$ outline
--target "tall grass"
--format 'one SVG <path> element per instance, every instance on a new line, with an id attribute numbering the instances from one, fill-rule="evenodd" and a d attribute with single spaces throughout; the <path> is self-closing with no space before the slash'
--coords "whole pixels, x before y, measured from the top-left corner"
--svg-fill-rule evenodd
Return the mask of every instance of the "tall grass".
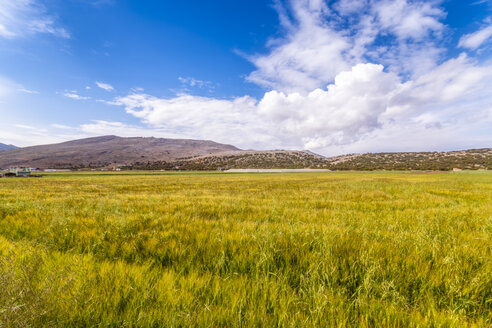
<path id="1" fill-rule="evenodd" d="M 388 173 L 216 174 L 153 174 L 136 172 L 117 174 L 50 174 L 40 179 L 0 179 L 0 327 L 81 326 L 128 327 L 221 327 L 244 326 L 267 327 L 347 327 L 488 327 L 492 325 L 492 174 L 488 172 L 468 172 L 433 174 Z"/>

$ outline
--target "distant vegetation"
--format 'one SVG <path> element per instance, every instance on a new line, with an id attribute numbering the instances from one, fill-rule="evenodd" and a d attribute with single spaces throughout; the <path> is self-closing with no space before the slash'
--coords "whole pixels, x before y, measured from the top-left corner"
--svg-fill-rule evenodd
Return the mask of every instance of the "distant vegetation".
<path id="1" fill-rule="evenodd" d="M 44 179 L 0 179 L 0 327 L 347 327 L 491 327 L 492 320 L 492 174 L 488 172 L 470 172 L 423 174 L 419 172 L 337 172 L 290 174 L 158 173 L 149 172 L 66 172 L 45 174 Z"/>
<path id="2" fill-rule="evenodd" d="M 444 152 L 413 152 L 391 153 L 373 153 L 350 156 L 336 160 L 330 163 L 330 168 L 338 170 L 379 170 L 383 169 L 390 170 L 438 170 L 447 171 L 455 168 L 471 170 L 484 169 L 492 169 L 492 149 L 488 148 L 484 149 L 479 149 L 462 151 Z"/>
<path id="3" fill-rule="evenodd" d="M 0 167 L 5 169 L 17 166 L 40 168 L 83 170 L 88 169 L 123 169 L 164 170 L 223 170 L 233 168 L 243 169 L 248 168 L 306 168 L 340 170 L 451 170 L 455 168 L 471 170 L 484 169 L 492 169 L 492 148 L 447 152 L 423 152 L 377 153 L 345 155 L 327 158 L 307 151 L 280 150 L 272 151 L 245 151 L 230 145 L 204 140 L 149 138 L 125 138 L 114 136 L 101 136 L 48 145 L 35 146 L 0 152 Z"/>
<path id="4" fill-rule="evenodd" d="M 356 154 L 327 158 L 300 151 L 277 151 L 232 153 L 225 155 L 213 155 L 166 162 L 134 162 L 134 168 L 147 169 L 211 170 L 237 168 L 319 168 L 335 170 L 436 170 L 449 171 L 455 168 L 469 170 L 492 169 L 492 148 L 449 152 L 416 152 Z"/>
<path id="5" fill-rule="evenodd" d="M 263 152 L 241 152 L 222 155 L 213 155 L 194 158 L 184 158 L 176 161 L 166 162 L 160 162 L 134 163 L 134 168 L 145 169 L 169 169 L 192 170 L 213 170 L 235 168 L 302 168 L 309 167 L 316 168 L 325 166 L 326 162 L 322 157 L 313 155 L 300 151 L 267 151 Z"/>

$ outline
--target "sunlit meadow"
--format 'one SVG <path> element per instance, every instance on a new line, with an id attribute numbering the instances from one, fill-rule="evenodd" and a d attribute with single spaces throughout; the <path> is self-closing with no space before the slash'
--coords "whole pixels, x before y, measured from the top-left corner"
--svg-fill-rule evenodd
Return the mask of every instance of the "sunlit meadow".
<path id="1" fill-rule="evenodd" d="M 41 178 L 0 178 L 0 327 L 83 326 L 118 327 L 276 327 L 490 327 L 492 323 L 492 174 L 488 172 L 461 172 L 424 174 L 415 172 L 338 172 L 270 174 L 184 173 L 92 173 L 47 173 Z"/>

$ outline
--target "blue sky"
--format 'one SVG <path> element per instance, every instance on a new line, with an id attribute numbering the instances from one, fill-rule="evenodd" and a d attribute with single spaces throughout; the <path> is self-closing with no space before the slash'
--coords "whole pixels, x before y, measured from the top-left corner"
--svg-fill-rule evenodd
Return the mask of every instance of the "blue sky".
<path id="1" fill-rule="evenodd" d="M 246 149 L 309 149 L 328 155 L 357 152 L 449 150 L 492 146 L 492 1 L 342 0 L 226 1 L 12 0 L 0 0 L 0 142 L 24 146 L 106 134 L 206 139 L 233 144 Z"/>

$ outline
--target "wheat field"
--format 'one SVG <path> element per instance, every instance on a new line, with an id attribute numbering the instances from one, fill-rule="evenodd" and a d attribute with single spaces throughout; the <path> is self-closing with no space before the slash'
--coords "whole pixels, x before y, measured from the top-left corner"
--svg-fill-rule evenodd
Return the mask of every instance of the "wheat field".
<path id="1" fill-rule="evenodd" d="M 125 172 L 116 173 L 76 172 L 56 172 L 37 178 L 0 178 L 0 327 L 490 327 L 492 323 L 492 172 L 463 172 L 422 174 L 418 172 L 343 172 L 264 174 Z"/>

